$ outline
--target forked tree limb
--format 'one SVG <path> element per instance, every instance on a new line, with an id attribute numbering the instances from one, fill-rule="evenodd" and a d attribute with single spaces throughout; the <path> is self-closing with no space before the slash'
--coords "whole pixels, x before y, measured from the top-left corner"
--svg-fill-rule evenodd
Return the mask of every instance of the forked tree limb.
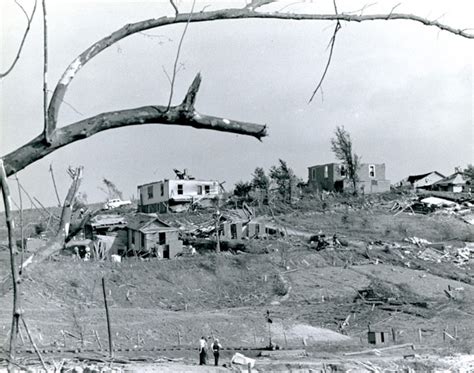
<path id="1" fill-rule="evenodd" d="M 56 129 L 51 139 L 50 145 L 44 143 L 42 134 L 38 136 L 26 144 L 3 157 L 7 176 L 11 175 L 60 148 L 76 141 L 84 139 L 102 131 L 134 125 L 155 124 L 186 126 L 201 129 L 207 129 L 244 135 L 252 136 L 260 140 L 267 135 L 266 126 L 252 123 L 244 122 L 202 114 L 194 110 L 194 105 L 200 81 L 199 73 L 190 88 L 182 104 L 168 108 L 164 106 L 150 106 L 103 113 L 87 119 Z"/>
<path id="2" fill-rule="evenodd" d="M 56 128 L 58 113 L 62 102 L 69 85 L 81 68 L 95 56 L 118 41 L 126 37 L 139 32 L 172 24 L 192 22 L 204 22 L 235 19 L 267 19 L 321 21 L 358 22 L 384 20 L 407 20 L 420 23 L 427 26 L 432 26 L 444 31 L 469 39 L 474 39 L 474 34 L 462 29 L 455 28 L 435 20 L 431 20 L 411 14 L 398 13 L 362 15 L 340 13 L 336 14 L 310 14 L 267 12 L 258 12 L 249 8 L 242 9 L 228 9 L 195 13 L 191 18 L 191 13 L 176 13 L 174 17 L 161 17 L 128 24 L 90 46 L 71 63 L 63 74 L 53 93 L 48 110 L 48 120 L 52 130 Z"/>

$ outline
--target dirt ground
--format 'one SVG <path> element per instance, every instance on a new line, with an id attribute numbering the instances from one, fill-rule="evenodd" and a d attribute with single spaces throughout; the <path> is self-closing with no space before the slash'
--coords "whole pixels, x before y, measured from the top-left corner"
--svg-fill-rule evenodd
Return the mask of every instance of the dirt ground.
<path id="1" fill-rule="evenodd" d="M 324 232 L 330 238 L 335 232 L 348 245 L 315 251 L 303 236 L 247 241 L 248 252 L 236 255 L 226 252 L 220 254 L 206 253 L 193 257 L 170 260 L 125 260 L 121 263 L 75 261 L 71 258 L 60 256 L 43 263 L 25 277 L 21 285 L 22 307 L 32 335 L 49 363 L 79 364 L 81 360 L 100 354 L 102 361 L 107 354 L 107 331 L 101 281 L 105 277 L 111 318 L 113 342 L 117 355 L 134 364 L 116 365 L 122 371 L 182 371 L 197 372 L 226 371 L 196 365 L 198 340 L 202 336 L 219 338 L 224 347 L 222 362 L 228 364 L 235 351 L 257 358 L 256 369 L 262 371 L 289 371 L 289 367 L 303 371 L 322 371 L 332 364 L 344 370 L 375 371 L 373 367 L 429 370 L 434 366 L 461 371 L 474 363 L 468 359 L 474 348 L 474 293 L 472 261 L 459 266 L 452 259 L 426 260 L 420 256 L 426 248 L 404 241 L 414 236 L 445 244 L 445 251 L 453 253 L 467 241 L 474 241 L 474 232 L 471 226 L 451 216 L 439 215 L 428 216 L 401 214 L 395 217 L 389 210 L 390 202 L 382 200 L 368 209 L 344 205 L 318 210 L 288 211 L 268 220 L 307 233 Z M 5 363 L 12 308 L 11 293 L 0 299 L 0 366 Z M 260 350 L 269 344 L 269 338 L 283 350 L 306 349 L 308 356 L 295 358 L 280 356 L 275 359 L 257 357 Z M 413 342 L 417 349 L 365 355 L 344 356 L 344 353 Z M 23 330 L 19 344 L 20 363 L 28 367 L 35 359 Z M 390 341 L 380 346 L 368 345 L 367 332 L 369 323 L 372 331 L 387 331 Z M 8 257 L 5 249 L 0 249 L 0 279 L 8 273 Z M 368 290 L 384 302 L 374 301 L 366 295 Z M 272 320 L 271 324 L 266 321 L 267 310 Z M 192 219 L 207 219 L 204 214 Z"/>

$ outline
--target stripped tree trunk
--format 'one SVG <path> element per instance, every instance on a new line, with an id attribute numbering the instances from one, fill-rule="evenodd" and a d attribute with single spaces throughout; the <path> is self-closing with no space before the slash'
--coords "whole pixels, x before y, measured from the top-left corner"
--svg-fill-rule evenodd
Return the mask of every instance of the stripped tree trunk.
<path id="1" fill-rule="evenodd" d="M 63 205 L 61 217 L 58 230 L 55 236 L 50 239 L 23 263 L 22 268 L 24 271 L 26 267 L 30 270 L 37 264 L 43 261 L 63 248 L 68 236 L 70 228 L 72 212 L 75 200 L 82 178 L 83 167 L 79 167 L 73 170 L 70 168 L 69 173 L 73 180 Z M 11 274 L 0 280 L 0 298 L 6 294 L 13 288 L 15 293 L 14 280 L 17 281 Z M 13 257 L 12 262 L 12 270 L 16 267 Z"/>

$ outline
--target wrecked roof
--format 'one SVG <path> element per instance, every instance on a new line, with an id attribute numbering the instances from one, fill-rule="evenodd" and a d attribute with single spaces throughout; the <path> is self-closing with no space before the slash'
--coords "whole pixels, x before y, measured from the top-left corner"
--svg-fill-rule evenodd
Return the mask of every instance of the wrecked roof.
<path id="1" fill-rule="evenodd" d="M 407 179 L 408 182 L 412 183 L 418 180 L 422 179 L 431 174 L 435 173 L 444 178 L 445 176 L 440 173 L 436 171 L 432 171 L 424 174 L 414 175 L 410 175 Z"/>
<path id="2" fill-rule="evenodd" d="M 136 214 L 136 215 L 129 217 L 128 221 L 127 228 L 134 230 L 140 231 L 146 228 L 152 224 L 159 228 L 171 228 L 169 225 L 159 219 L 155 216 L 144 214 Z"/>
<path id="3" fill-rule="evenodd" d="M 95 228 L 100 227 L 109 226 L 120 225 L 124 225 L 127 223 L 125 217 L 121 215 L 113 214 L 103 214 L 93 217 L 88 223 L 88 224 Z"/>
<path id="4" fill-rule="evenodd" d="M 457 172 L 435 183 L 437 185 L 451 185 L 462 184 L 462 185 L 466 184 L 469 180 L 463 172 Z"/>

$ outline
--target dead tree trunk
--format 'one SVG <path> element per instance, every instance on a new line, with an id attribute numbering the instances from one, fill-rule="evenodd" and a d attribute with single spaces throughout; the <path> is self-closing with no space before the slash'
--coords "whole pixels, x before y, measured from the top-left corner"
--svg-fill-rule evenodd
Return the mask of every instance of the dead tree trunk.
<path id="1" fill-rule="evenodd" d="M 82 178 L 83 167 L 79 167 L 75 169 L 69 169 L 69 173 L 73 180 L 63 205 L 61 217 L 57 234 L 49 240 L 24 262 L 22 266 L 23 271 L 27 266 L 30 271 L 36 264 L 40 263 L 63 248 L 68 236 L 71 224 L 71 218 L 75 200 Z M 13 280 L 17 281 L 14 277 L 13 279 L 11 274 L 0 280 L 0 297 L 6 295 L 13 288 Z M 12 267 L 16 268 L 13 257 Z"/>

